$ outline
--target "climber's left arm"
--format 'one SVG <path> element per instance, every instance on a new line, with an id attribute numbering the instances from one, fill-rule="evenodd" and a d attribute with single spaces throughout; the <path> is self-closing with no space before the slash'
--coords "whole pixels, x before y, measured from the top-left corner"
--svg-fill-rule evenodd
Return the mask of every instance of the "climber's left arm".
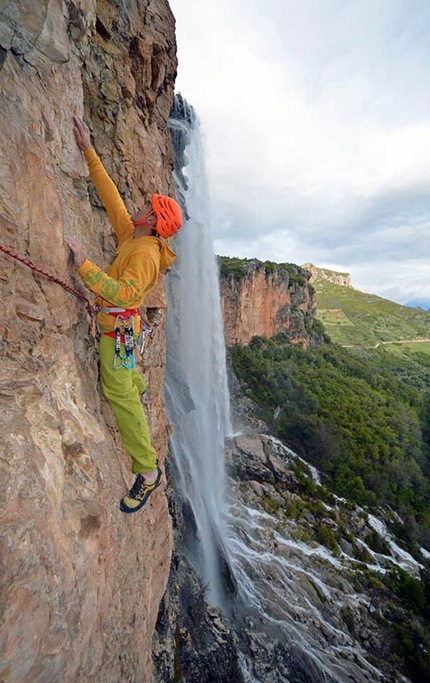
<path id="1" fill-rule="evenodd" d="M 132 257 L 119 280 L 112 278 L 87 258 L 76 270 L 87 287 L 112 305 L 127 308 L 137 308 L 141 303 L 148 289 L 156 283 L 160 265 L 155 259 L 140 253 Z"/>

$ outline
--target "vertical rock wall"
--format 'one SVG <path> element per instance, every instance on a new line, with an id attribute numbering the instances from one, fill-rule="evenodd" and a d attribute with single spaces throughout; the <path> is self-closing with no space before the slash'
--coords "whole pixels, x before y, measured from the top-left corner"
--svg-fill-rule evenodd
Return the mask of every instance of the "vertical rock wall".
<path id="1" fill-rule="evenodd" d="M 132 480 L 129 459 L 118 442 L 113 416 L 99 392 L 96 349 L 88 335 L 84 305 L 59 287 L 0 253 L 0 280 L 2 305 L 0 383 L 1 427 L 0 483 L 2 504 L 0 585 L 1 589 L 0 680 L 6 683 L 151 681 L 151 643 L 158 607 L 168 579 L 172 540 L 171 526 L 164 492 L 158 490 L 142 513 L 126 516 L 119 512 L 118 501 Z M 0 3 L 0 242 L 84 291 L 62 239 L 68 233 L 83 244 L 88 256 L 102 267 L 109 264 L 115 245 L 109 222 L 88 180 L 87 169 L 72 135 L 72 114 L 83 115 L 92 130 L 95 146 L 129 207 L 157 191 L 172 192 L 172 152 L 167 126 L 176 69 L 174 21 L 166 0 L 12 0 Z M 167 428 L 163 402 L 165 295 L 162 281 L 145 303 L 157 329 L 142 362 L 149 385 L 145 402 L 151 431 L 162 464 L 167 450 Z"/>

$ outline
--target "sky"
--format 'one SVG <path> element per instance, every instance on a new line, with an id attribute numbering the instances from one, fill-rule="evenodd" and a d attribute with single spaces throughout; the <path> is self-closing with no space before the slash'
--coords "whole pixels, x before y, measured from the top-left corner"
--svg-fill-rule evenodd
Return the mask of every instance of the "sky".
<path id="1" fill-rule="evenodd" d="M 416 298 L 430 301 L 430 3 L 426 0 L 216 0 L 169 0 L 176 22 L 179 67 L 176 88 L 197 111 L 204 140 L 210 193 L 214 246 L 217 254 L 301 264 L 311 262 L 320 267 L 351 273 L 353 287 L 404 303 Z"/>

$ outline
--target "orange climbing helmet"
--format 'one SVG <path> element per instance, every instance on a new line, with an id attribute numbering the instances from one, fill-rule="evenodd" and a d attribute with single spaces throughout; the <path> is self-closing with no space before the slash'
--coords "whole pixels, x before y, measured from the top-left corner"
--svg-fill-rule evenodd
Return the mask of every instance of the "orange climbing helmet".
<path id="1" fill-rule="evenodd" d="M 167 239 L 175 234 L 182 227 L 182 212 L 179 205 L 175 200 L 168 196 L 154 194 L 152 198 L 152 208 L 157 218 L 156 229 L 160 236 Z"/>

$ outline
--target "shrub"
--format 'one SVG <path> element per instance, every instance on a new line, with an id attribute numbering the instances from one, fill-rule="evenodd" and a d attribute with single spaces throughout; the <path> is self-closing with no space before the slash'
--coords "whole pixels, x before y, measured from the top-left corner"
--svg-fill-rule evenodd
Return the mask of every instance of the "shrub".
<path id="1" fill-rule="evenodd" d="M 319 543 L 333 550 L 338 550 L 337 536 L 334 531 L 327 526 L 320 522 L 315 526 L 316 537 Z"/>
<path id="2" fill-rule="evenodd" d="M 424 583 L 419 579 L 415 578 L 399 567 L 395 567 L 386 574 L 384 578 L 384 582 L 401 600 L 405 606 L 418 613 L 423 613 L 426 606 L 426 596 Z"/>
<path id="3" fill-rule="evenodd" d="M 274 514 L 280 510 L 281 506 L 280 504 L 277 500 L 266 494 L 265 494 L 261 497 L 261 501 L 263 506 L 265 510 L 268 514 Z"/>

